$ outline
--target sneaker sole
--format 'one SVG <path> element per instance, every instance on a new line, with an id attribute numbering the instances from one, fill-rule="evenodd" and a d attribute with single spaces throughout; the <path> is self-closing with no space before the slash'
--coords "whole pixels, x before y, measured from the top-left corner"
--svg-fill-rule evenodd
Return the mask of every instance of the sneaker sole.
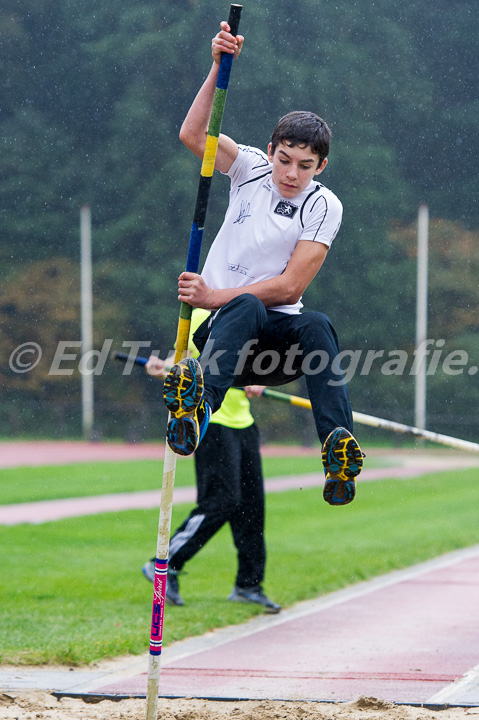
<path id="1" fill-rule="evenodd" d="M 195 411 L 202 399 L 204 390 L 203 377 L 201 366 L 195 358 L 186 358 L 177 363 L 168 374 L 165 380 L 163 390 L 163 395 L 165 404 L 170 413 L 176 418 L 180 418 Z"/>
<path id="2" fill-rule="evenodd" d="M 361 471 L 363 463 L 363 458 L 361 450 L 355 438 L 349 432 L 342 428 L 340 428 L 329 435 L 324 444 L 322 452 L 322 461 L 326 472 L 334 475 L 339 479 L 345 482 L 356 477 Z M 342 435 L 342 433 L 347 433 L 347 435 Z"/>
<path id="3" fill-rule="evenodd" d="M 331 505 L 342 505 L 349 504 L 354 499 L 356 492 L 356 477 L 361 471 L 363 463 L 363 456 L 360 448 L 354 437 L 346 429 L 342 428 L 332 432 L 325 442 L 322 453 L 322 461 L 327 474 L 334 476 L 326 479 L 322 498 Z"/>
<path id="4" fill-rule="evenodd" d="M 196 413 L 197 412 L 193 412 L 189 415 L 181 417 L 172 417 L 168 423 L 166 437 L 168 445 L 175 454 L 184 456 L 191 455 L 195 450 L 198 444 L 199 440 L 200 431 Z"/>
<path id="5" fill-rule="evenodd" d="M 356 483 L 354 478 L 347 481 L 343 481 L 332 478 L 326 481 L 323 491 L 323 497 L 326 502 L 331 505 L 345 505 L 350 503 L 354 500 L 356 492 Z"/>

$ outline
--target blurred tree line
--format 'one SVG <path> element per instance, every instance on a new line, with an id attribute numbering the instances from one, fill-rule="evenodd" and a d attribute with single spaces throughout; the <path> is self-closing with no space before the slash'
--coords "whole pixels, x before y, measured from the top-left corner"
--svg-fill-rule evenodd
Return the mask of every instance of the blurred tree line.
<path id="1" fill-rule="evenodd" d="M 79 269 L 79 208 L 89 202 L 93 217 L 94 298 L 95 346 L 100 350 L 108 337 L 118 349 L 125 340 L 151 341 L 151 348 L 166 354 L 174 340 L 178 309 L 175 282 L 185 263 L 200 164 L 177 140 L 181 122 L 210 65 L 210 40 L 230 7 L 211 0 L 138 0 L 133 3 L 86 0 L 3 0 L 0 9 L 0 261 L 0 361 L 3 432 L 70 427 L 70 432 L 79 432 L 80 375 L 75 361 L 70 376 L 51 376 L 48 372 L 59 341 L 80 340 Z M 241 27 L 247 43 L 233 70 L 223 130 L 240 142 L 265 148 L 278 117 L 293 109 L 311 109 L 327 119 L 334 134 L 330 163 L 321 180 L 338 194 L 345 207 L 343 226 L 321 273 L 304 296 L 305 309 L 323 309 L 338 327 L 343 349 L 362 354 L 350 386 L 354 409 L 409 422 L 413 421 L 414 378 L 408 374 L 413 360 L 415 324 L 415 225 L 418 202 L 428 202 L 431 216 L 430 315 L 429 338 L 443 340 L 442 357 L 455 350 L 467 351 L 470 366 L 478 365 L 479 206 L 478 202 L 479 100 L 478 14 L 469 0 L 404 1 L 319 3 L 315 0 L 278 0 L 274 3 L 245 1 Z M 447 375 L 439 364 L 429 381 L 428 408 L 431 428 L 451 434 L 479 435 L 477 374 Z M 124 378 L 112 362 L 95 379 L 96 402 L 112 408 L 112 422 L 105 422 L 105 434 L 121 433 L 121 413 L 132 407 L 132 417 L 139 418 L 147 404 L 158 405 L 158 385 L 139 370 Z M 219 175 L 214 180 L 205 236 L 203 259 L 226 208 L 228 181 Z M 43 358 L 32 372 L 20 374 L 9 368 L 10 353 L 21 344 L 32 340 L 42 346 Z M 385 363 L 400 349 L 411 358 L 405 373 Z M 264 424 L 272 426 L 291 410 L 261 408 Z M 385 352 L 367 369 L 367 351 Z M 52 407 L 58 408 L 51 424 L 47 419 Z"/>

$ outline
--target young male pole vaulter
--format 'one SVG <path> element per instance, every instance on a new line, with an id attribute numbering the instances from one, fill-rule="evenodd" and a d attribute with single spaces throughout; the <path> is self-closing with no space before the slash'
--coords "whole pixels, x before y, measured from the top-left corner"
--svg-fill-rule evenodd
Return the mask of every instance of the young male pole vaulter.
<path id="1" fill-rule="evenodd" d="M 232 386 L 257 385 L 281 385 L 305 375 L 315 423 L 322 446 L 322 458 L 326 476 L 323 497 L 331 505 L 346 505 L 355 497 L 355 479 L 361 470 L 363 455 L 352 433 L 352 416 L 347 388 L 338 363 L 339 346 L 335 331 L 328 317 L 320 312 L 300 313 L 302 294 L 318 273 L 341 224 L 342 206 L 338 198 L 316 179 L 326 166 L 331 133 L 325 122 L 312 112 L 295 111 L 281 118 L 273 132 L 267 154 L 256 148 L 238 144 L 230 137 L 220 133 L 215 168 L 231 178 L 230 202 L 223 223 L 211 247 L 201 275 L 184 271 L 179 278 L 179 300 L 212 312 L 193 337 L 201 352 L 199 359 L 185 358 L 173 367 L 164 384 L 164 401 L 171 414 L 166 440 L 174 452 L 185 456 L 194 452 L 202 438 L 212 413 L 220 407 L 226 392 Z M 242 36 L 232 37 L 228 22 L 222 22 L 220 31 L 212 40 L 213 64 L 182 125 L 179 138 L 198 158 L 203 156 L 222 51 L 239 56 L 244 40 Z"/>

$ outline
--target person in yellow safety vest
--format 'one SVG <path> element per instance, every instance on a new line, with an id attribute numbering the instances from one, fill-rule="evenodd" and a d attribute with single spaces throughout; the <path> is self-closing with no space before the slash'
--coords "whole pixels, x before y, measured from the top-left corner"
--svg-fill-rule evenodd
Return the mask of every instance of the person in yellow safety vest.
<path id="1" fill-rule="evenodd" d="M 197 487 L 197 504 L 170 539 L 166 595 L 166 601 L 170 605 L 182 606 L 184 602 L 180 594 L 178 577 L 186 563 L 228 522 L 231 528 L 238 559 L 238 565 L 234 588 L 229 596 L 230 601 L 260 604 L 266 613 L 278 613 L 282 607 L 267 597 L 262 588 L 266 557 L 264 537 L 264 483 L 261 464 L 259 431 L 250 410 L 249 397 L 262 394 L 263 386 L 251 386 L 244 389 L 230 388 L 220 409 L 212 415 L 207 431 L 194 456 Z M 195 332 L 209 314 L 207 310 L 193 309 L 188 350 L 192 356 L 198 356 L 198 351 L 192 339 Z M 151 356 L 146 367 L 149 374 L 165 378 L 167 361 Z M 151 558 L 142 568 L 144 576 L 153 583 L 155 559 Z"/>

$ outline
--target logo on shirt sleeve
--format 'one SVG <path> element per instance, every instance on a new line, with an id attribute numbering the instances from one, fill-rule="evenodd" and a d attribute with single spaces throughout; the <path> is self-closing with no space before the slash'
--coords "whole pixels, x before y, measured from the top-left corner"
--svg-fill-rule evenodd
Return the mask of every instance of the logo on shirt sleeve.
<path id="1" fill-rule="evenodd" d="M 284 200 L 280 200 L 273 212 L 275 213 L 291 219 L 293 218 L 299 207 L 292 203 Z"/>

